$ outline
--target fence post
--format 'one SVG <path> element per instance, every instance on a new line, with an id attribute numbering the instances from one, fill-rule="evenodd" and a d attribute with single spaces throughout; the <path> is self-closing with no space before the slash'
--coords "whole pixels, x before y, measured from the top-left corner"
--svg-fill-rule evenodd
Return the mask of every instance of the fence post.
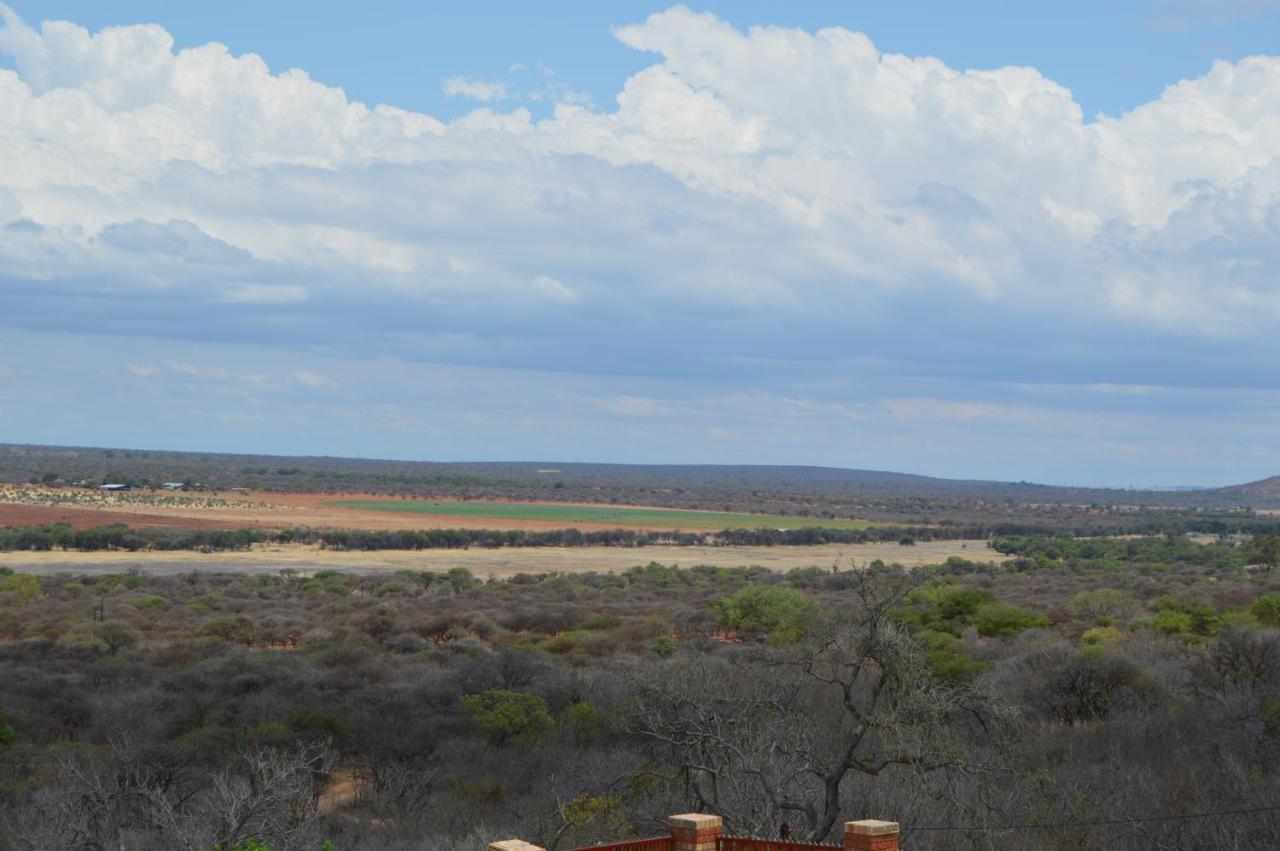
<path id="1" fill-rule="evenodd" d="M 899 823 L 877 820 L 846 821 L 843 848 L 847 851 L 899 851 Z"/>
<path id="2" fill-rule="evenodd" d="M 511 839 L 492 843 L 488 845 L 487 851 L 546 851 L 542 847 L 533 845 L 518 839 Z"/>
<path id="3" fill-rule="evenodd" d="M 718 816 L 692 813 L 669 816 L 667 823 L 669 831 L 674 840 L 674 851 L 716 851 L 719 838 L 722 832 L 722 818 Z"/>

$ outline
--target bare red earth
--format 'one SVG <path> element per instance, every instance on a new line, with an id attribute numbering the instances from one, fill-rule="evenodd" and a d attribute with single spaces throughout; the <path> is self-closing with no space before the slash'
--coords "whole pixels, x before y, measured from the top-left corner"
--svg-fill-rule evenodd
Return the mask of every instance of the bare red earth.
<path id="1" fill-rule="evenodd" d="M 173 515 L 169 516 L 122 511 L 0 503 L 0 527 L 35 526 L 58 523 L 67 523 L 76 528 L 89 528 L 117 523 L 123 523 L 133 526 L 160 526 L 190 528 L 242 528 L 249 525 L 242 521 L 231 521 Z"/>

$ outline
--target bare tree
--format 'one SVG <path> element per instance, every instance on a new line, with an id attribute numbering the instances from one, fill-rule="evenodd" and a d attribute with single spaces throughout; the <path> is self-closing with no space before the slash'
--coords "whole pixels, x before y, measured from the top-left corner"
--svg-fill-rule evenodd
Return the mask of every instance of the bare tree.
<path id="1" fill-rule="evenodd" d="M 206 787 L 186 801 L 175 801 L 172 796 L 156 793 L 149 797 L 149 811 L 156 823 L 164 826 L 178 847 L 192 851 L 212 847 L 231 848 L 249 839 L 269 841 L 285 849 L 297 848 L 313 840 L 319 815 L 319 796 L 324 782 L 333 770 L 335 755 L 326 742 L 314 742 L 286 750 L 253 745 L 240 748 L 231 766 L 216 773 Z"/>
<path id="2" fill-rule="evenodd" d="M 112 741 L 100 754 L 75 754 L 61 758 L 56 765 L 57 781 L 40 789 L 25 807 L 4 814 L 0 826 L 17 847 L 82 849 L 92 851 L 133 847 L 181 848 L 193 851 L 215 847 L 231 848 L 247 839 L 259 839 L 285 850 L 315 844 L 319 791 L 333 764 L 333 753 L 324 742 L 286 749 L 246 746 L 238 750 L 228 766 L 211 775 L 183 761 L 182 757 L 157 756 L 123 738 Z"/>
<path id="3" fill-rule="evenodd" d="M 927 775 L 945 768 L 969 771 L 977 767 L 962 742 L 1005 710 L 980 690 L 935 683 L 919 649 L 891 613 L 912 585 L 901 577 L 868 575 L 855 582 L 854 607 L 819 627 L 806 641 L 782 648 L 754 648 L 676 660 L 638 682 L 633 730 L 662 744 L 678 765 L 693 804 L 724 816 L 733 829 L 772 834 L 782 821 L 803 824 L 810 839 L 828 838 L 841 813 L 843 786 L 852 773 L 872 778 L 897 767 Z M 959 726 L 968 727 L 966 738 L 955 734 Z"/>

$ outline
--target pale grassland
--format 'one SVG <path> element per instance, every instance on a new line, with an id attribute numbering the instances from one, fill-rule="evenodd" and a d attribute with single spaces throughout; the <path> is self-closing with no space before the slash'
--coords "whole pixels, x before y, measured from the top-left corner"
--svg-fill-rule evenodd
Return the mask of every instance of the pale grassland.
<path id="1" fill-rule="evenodd" d="M 408 569 L 441 571 L 461 566 L 480 576 L 508 576 L 520 573 L 618 571 L 655 561 L 663 564 L 735 566 L 757 565 L 780 571 L 813 566 L 828 568 L 839 560 L 840 569 L 865 565 L 876 559 L 912 567 L 943 562 L 952 555 L 979 561 L 1002 561 L 1006 558 L 987 548 L 985 540 L 924 542 L 911 546 L 887 543 L 782 547 L 679 547 L 657 546 L 638 548 L 583 547 L 353 552 L 326 550 L 304 545 L 256 545 L 248 552 L 203 554 L 187 552 L 0 552 L 0 566 L 31 572 L 118 572 L 136 568 L 156 573 L 180 573 L 196 570 L 239 572 L 274 572 L 288 568 L 303 571 L 334 569 L 355 572 L 375 572 Z"/>

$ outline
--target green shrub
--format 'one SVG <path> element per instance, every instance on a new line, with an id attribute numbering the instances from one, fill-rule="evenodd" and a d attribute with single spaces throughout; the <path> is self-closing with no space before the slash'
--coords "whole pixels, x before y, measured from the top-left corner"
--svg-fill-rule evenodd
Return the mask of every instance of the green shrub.
<path id="1" fill-rule="evenodd" d="M 1256 597 L 1250 607 L 1250 610 L 1259 623 L 1271 626 L 1280 626 L 1280 593 L 1272 592 Z"/>
<path id="2" fill-rule="evenodd" d="M 1246 549 L 1246 555 L 1247 563 L 1253 565 L 1262 565 L 1268 570 L 1280 567 L 1280 532 L 1267 535 L 1256 535 Z"/>
<path id="3" fill-rule="evenodd" d="M 930 598 L 938 610 L 939 615 L 942 619 L 968 621 L 975 616 L 981 606 L 991 601 L 991 595 L 987 592 L 977 589 L 952 586 L 942 586 L 934 590 Z"/>
<path id="4" fill-rule="evenodd" d="M 924 626 L 943 624 L 951 631 L 957 631 L 970 624 L 980 606 L 991 601 L 991 595 L 983 590 L 943 584 L 914 590 L 909 598 L 913 607 L 903 614 L 908 621 Z"/>
<path id="5" fill-rule="evenodd" d="M 201 635 L 219 638 L 225 641 L 251 644 L 257 637 L 257 625 L 251 619 L 244 617 L 228 617 L 213 620 L 201 626 L 197 631 Z"/>
<path id="6" fill-rule="evenodd" d="M 26 600 L 35 599 L 41 596 L 39 583 L 35 575 L 29 574 L 19 574 L 15 573 L 0 579 L 0 595 L 12 596 L 20 600 Z"/>
<path id="7" fill-rule="evenodd" d="M 1082 642 L 1087 647 L 1100 647 L 1112 645 L 1121 640 L 1125 633 L 1116 627 L 1108 625 L 1103 625 L 1086 630 L 1082 636 Z"/>
<path id="8" fill-rule="evenodd" d="M 573 632 L 566 632 L 546 639 L 538 646 L 545 652 L 557 655 L 567 655 L 579 649 L 578 633 Z"/>
<path id="9" fill-rule="evenodd" d="M 955 686 L 970 682 L 984 670 L 985 664 L 963 653 L 940 650 L 935 650 L 926 654 L 926 661 L 935 679 Z"/>
<path id="10" fill-rule="evenodd" d="M 157 595 L 150 595 L 139 598 L 133 604 L 136 608 L 145 609 L 163 608 L 168 606 L 170 602 L 167 598 Z"/>
<path id="11" fill-rule="evenodd" d="M 670 655 L 676 651 L 677 645 L 674 639 L 667 635 L 662 635 L 654 638 L 648 643 L 648 648 L 659 655 L 664 656 Z"/>
<path id="12" fill-rule="evenodd" d="M 723 627 L 759 634 L 766 633 L 785 638 L 798 636 L 817 609 L 816 603 L 802 592 L 781 586 L 751 585 L 712 603 L 719 624 Z"/>
<path id="13" fill-rule="evenodd" d="M 500 746 L 507 743 L 531 744 L 540 740 L 554 724 L 545 700 L 537 695 L 494 689 L 480 693 L 465 695 L 460 699 L 460 707 L 471 719 L 480 732 L 494 744 Z"/>
<path id="14" fill-rule="evenodd" d="M 467 568 L 461 567 L 456 567 L 447 571 L 443 579 L 444 582 L 452 587 L 457 592 L 467 591 L 480 583 Z"/>
<path id="15" fill-rule="evenodd" d="M 349 596 L 352 591 L 352 585 L 348 583 L 348 577 L 339 571 L 327 569 L 318 571 L 309 578 L 302 582 L 302 588 L 305 592 L 331 594 L 342 597 Z"/>
<path id="16" fill-rule="evenodd" d="M 332 714 L 309 709 L 299 709 L 291 712 L 286 716 L 284 723 L 288 731 L 296 733 L 317 733 L 335 739 L 343 738 L 347 733 L 345 723 L 337 716 Z"/>
<path id="17" fill-rule="evenodd" d="M 424 588 L 428 587 L 436 580 L 436 574 L 429 571 L 413 570 L 402 569 L 396 571 L 394 575 L 401 578 L 416 584 Z"/>
<path id="18" fill-rule="evenodd" d="M 914 633 L 913 637 L 920 646 L 926 650 L 933 651 L 943 650 L 948 651 L 955 649 L 963 643 L 960 638 L 950 633 L 938 630 L 924 629 Z"/>
<path id="19" fill-rule="evenodd" d="M 1222 627 L 1222 619 L 1213 608 L 1206 603 L 1196 600 L 1181 600 L 1166 596 L 1154 601 L 1150 607 L 1155 614 L 1150 624 L 1161 631 L 1187 638 L 1199 639 L 1215 635 Z"/>
<path id="20" fill-rule="evenodd" d="M 1193 632 L 1195 621 L 1190 614 L 1174 610 L 1167 610 L 1158 613 L 1149 620 L 1150 625 L 1157 630 L 1170 634 L 1182 636 L 1190 636 Z"/>
<path id="21" fill-rule="evenodd" d="M 234 846 L 230 851 L 273 851 L 272 847 L 266 843 L 255 839 L 247 839 Z"/>
<path id="22" fill-rule="evenodd" d="M 587 630 L 609 630 L 617 627 L 622 624 L 622 620 L 616 616 L 602 613 L 595 613 L 585 618 L 581 624 L 581 628 Z"/>
<path id="23" fill-rule="evenodd" d="M 562 719 L 562 727 L 572 735 L 576 743 L 580 746 L 586 745 L 599 734 L 599 712 L 586 701 L 579 701 L 572 704 L 565 712 Z"/>
<path id="24" fill-rule="evenodd" d="M 982 636 L 1012 636 L 1031 628 L 1044 628 L 1050 625 L 1049 618 L 1010 604 L 995 602 L 990 602 L 980 605 L 974 615 L 974 624 Z"/>

